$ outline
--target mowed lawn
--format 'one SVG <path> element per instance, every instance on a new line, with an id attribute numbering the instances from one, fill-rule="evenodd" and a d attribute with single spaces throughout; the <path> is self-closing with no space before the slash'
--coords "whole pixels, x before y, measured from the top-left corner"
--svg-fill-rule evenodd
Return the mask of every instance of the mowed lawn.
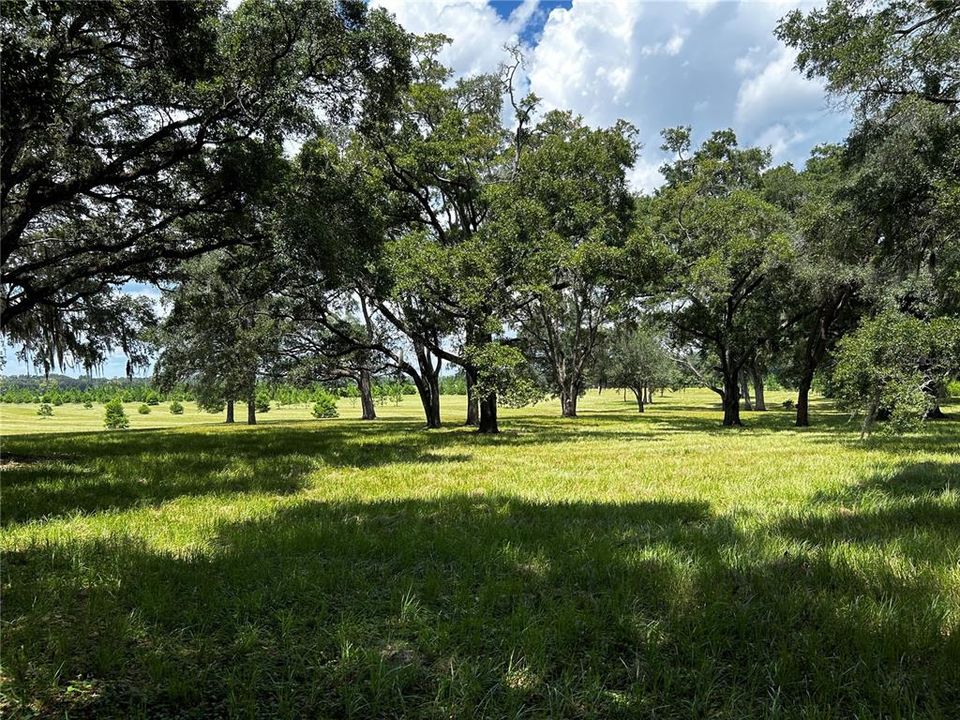
<path id="1" fill-rule="evenodd" d="M 341 400 L 339 420 L 312 420 L 307 407 L 273 409 L 257 427 L 225 426 L 191 406 L 178 418 L 161 406 L 142 417 L 130 405 L 131 431 L 101 432 L 103 409 L 62 406 L 47 420 L 36 418 L 36 406 L 3 407 L 2 543 L 3 557 L 2 705 L 4 717 L 619 718 L 959 718 L 960 703 L 960 405 L 921 435 L 858 441 L 856 427 L 822 401 L 814 407 L 813 428 L 798 431 L 780 404 L 786 393 L 770 393 L 777 410 L 745 414 L 745 430 L 722 430 L 715 395 L 689 390 L 660 398 L 643 413 L 610 391 L 585 397 L 579 420 L 561 419 L 555 402 L 503 412 L 501 436 L 487 438 L 461 427 L 464 399 L 444 397 L 445 429 L 423 432 L 416 397 L 383 409 L 377 422 L 354 420 L 360 409 Z"/>

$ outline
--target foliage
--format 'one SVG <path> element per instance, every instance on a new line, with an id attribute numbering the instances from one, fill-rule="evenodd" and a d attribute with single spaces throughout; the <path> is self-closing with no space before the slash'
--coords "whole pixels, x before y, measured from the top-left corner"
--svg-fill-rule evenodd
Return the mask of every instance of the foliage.
<path id="1" fill-rule="evenodd" d="M 562 401 L 564 415 L 576 416 L 576 401 L 585 388 L 585 376 L 597 350 L 602 328 L 616 319 L 627 297 L 623 269 L 627 260 L 624 249 L 634 224 L 633 205 L 626 178 L 637 157 L 636 130 L 622 121 L 609 129 L 592 129 L 570 113 L 551 111 L 534 127 L 519 159 L 519 172 L 514 186 L 500 194 L 492 224 L 507 238 L 510 230 L 497 227 L 505 222 L 515 227 L 514 253 L 528 255 L 515 280 L 516 308 L 511 314 L 526 355 Z M 508 203 L 519 205 L 518 209 L 503 207 Z"/>
<path id="2" fill-rule="evenodd" d="M 168 390 L 181 384 L 190 385 L 202 406 L 211 408 L 220 406 L 228 399 L 256 397 L 257 376 L 275 355 L 279 341 L 280 321 L 272 310 L 271 288 L 277 277 L 276 267 L 269 260 L 269 246 L 260 246 L 209 254 L 189 265 L 183 281 L 171 298 L 170 312 L 154 336 L 154 341 L 162 349 L 154 369 L 154 380 L 159 387 Z"/>
<path id="3" fill-rule="evenodd" d="M 37 410 L 37 415 L 43 418 L 49 417 L 53 415 L 54 411 L 52 405 L 48 402 L 42 402 Z"/>
<path id="4" fill-rule="evenodd" d="M 176 415 L 182 415 L 184 412 L 184 406 L 179 400 L 175 400 L 170 403 L 169 408 L 170 413 Z"/>
<path id="5" fill-rule="evenodd" d="M 214 248 L 249 241 L 249 234 L 222 220 L 244 213 L 247 203 L 256 202 L 281 138 L 320 126 L 322 117 L 330 123 L 350 122 L 381 113 L 408 79 L 410 38 L 383 13 L 356 2 L 246 2 L 231 13 L 222 13 L 221 2 L 106 1 L 95 3 L 28 2 L 5 5 L 2 26 L 2 210 L 4 298 L 1 323 L 9 338 L 51 365 L 74 359 L 91 368 L 102 361 L 104 348 L 119 347 L 139 358 L 139 348 L 127 346 L 139 321 L 130 317 L 147 306 L 111 289 L 133 278 L 143 283 L 171 279 L 181 261 Z"/>
<path id="6" fill-rule="evenodd" d="M 931 2 L 927 0 L 885 0 L 878 2 L 863 0 L 830 0 L 825 6 L 808 11 L 794 10 L 781 20 L 776 32 L 780 39 L 797 50 L 797 67 L 810 78 L 826 78 L 828 90 L 837 95 L 855 98 L 863 115 L 885 110 L 906 96 L 918 97 L 927 102 L 955 107 L 960 103 L 960 56 L 957 52 L 957 43 L 960 38 L 960 6 L 953 0 Z"/>
<path id="7" fill-rule="evenodd" d="M 650 328 L 644 327 L 637 327 L 622 330 L 615 336 L 610 348 L 610 362 L 608 383 L 614 387 L 630 389 L 635 395 L 641 412 L 652 390 L 669 387 L 673 381 L 676 374 L 674 370 L 675 363 L 668 353 L 661 337 Z"/>
<path id="8" fill-rule="evenodd" d="M 320 389 L 315 392 L 314 397 L 314 402 L 311 413 L 316 418 L 333 418 L 338 417 L 338 412 L 336 406 L 337 400 L 337 396 L 327 391 Z"/>
<path id="9" fill-rule="evenodd" d="M 739 377 L 761 348 L 798 320 L 801 315 L 788 313 L 789 281 L 796 250 L 788 214 L 762 197 L 762 172 L 769 161 L 769 152 L 755 148 L 740 149 L 733 131 L 716 132 L 690 155 L 690 128 L 678 128 L 664 132 L 664 150 L 673 150 L 677 159 L 663 168 L 667 182 L 647 208 L 651 232 L 643 260 L 664 266 L 656 308 L 666 308 L 674 343 L 681 349 L 691 346 L 716 355 L 722 386 L 709 385 L 722 397 L 725 409 L 724 425 L 739 425 Z"/>
<path id="10" fill-rule="evenodd" d="M 530 373 L 528 364 L 522 353 L 517 348 L 501 343 L 489 343 L 482 346 L 467 349 L 467 355 L 472 366 L 477 369 L 476 391 L 478 395 L 495 394 L 503 405 L 514 408 L 536 403 L 544 398 L 544 390 Z"/>
<path id="11" fill-rule="evenodd" d="M 270 397 L 266 392 L 258 391 L 255 397 L 255 406 L 258 413 L 265 413 L 270 411 L 271 406 Z"/>
<path id="12" fill-rule="evenodd" d="M 138 414 L 145 415 L 150 414 L 151 408 L 149 405 L 144 403 L 138 407 Z"/>
<path id="13" fill-rule="evenodd" d="M 832 381 L 841 406 L 863 417 L 862 435 L 869 433 L 880 411 L 889 411 L 890 421 L 885 429 L 893 433 L 917 429 L 940 399 L 949 381 L 960 372 L 960 319 L 944 317 L 924 320 L 894 311 L 887 311 L 863 322 L 857 330 L 840 341 Z"/>
<path id="14" fill-rule="evenodd" d="M 107 430 L 126 429 L 129 425 L 129 419 L 125 413 L 121 397 L 116 397 L 105 404 L 105 414 L 104 425 Z"/>

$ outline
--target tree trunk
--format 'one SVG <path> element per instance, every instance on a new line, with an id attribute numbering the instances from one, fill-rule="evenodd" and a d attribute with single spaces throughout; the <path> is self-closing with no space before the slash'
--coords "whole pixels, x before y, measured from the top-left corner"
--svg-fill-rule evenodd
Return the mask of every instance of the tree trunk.
<path id="1" fill-rule="evenodd" d="M 647 386 L 647 402 L 650 404 L 654 403 L 654 399 L 655 389 L 651 386 Z"/>
<path id="2" fill-rule="evenodd" d="M 478 432 L 486 434 L 495 434 L 499 432 L 497 413 L 497 399 L 495 393 L 490 393 L 480 400 L 479 405 L 479 411 L 480 411 Z"/>
<path id="3" fill-rule="evenodd" d="M 929 420 L 934 420 L 947 419 L 949 416 L 943 412 L 938 402 L 928 411 L 925 417 Z"/>
<path id="4" fill-rule="evenodd" d="M 467 412 L 465 425 L 476 427 L 479 425 L 479 403 L 476 396 L 475 387 L 476 378 L 474 372 L 469 369 L 465 369 L 465 381 L 467 392 Z"/>
<path id="5" fill-rule="evenodd" d="M 754 399 L 755 399 L 754 408 L 757 411 L 766 411 L 765 399 L 764 376 L 757 364 L 751 365 L 751 374 L 753 382 L 755 394 Z"/>
<path id="6" fill-rule="evenodd" d="M 438 387 L 438 382 L 431 382 L 431 378 L 418 374 L 412 377 L 417 388 L 419 397 L 424 411 L 426 428 L 431 429 L 435 429 L 441 427 L 440 415 L 440 405 Z"/>
<path id="7" fill-rule="evenodd" d="M 256 408 L 255 397 L 250 397 L 247 401 L 247 425 L 253 425 L 257 424 L 256 412 Z"/>
<path id="8" fill-rule="evenodd" d="M 358 386 L 362 409 L 361 420 L 372 420 L 376 419 L 375 404 L 372 392 L 372 382 L 369 370 L 361 370 L 359 375 Z"/>
<path id="9" fill-rule="evenodd" d="M 750 394 L 749 385 L 745 377 L 743 377 L 740 384 L 740 393 L 742 397 L 745 410 L 752 411 L 752 409 Z"/>
<path id="10" fill-rule="evenodd" d="M 813 375 L 812 370 L 808 369 L 801 377 L 799 385 L 795 425 L 798 427 L 809 427 L 809 393 L 812 385 Z"/>
<path id="11" fill-rule="evenodd" d="M 407 364 L 405 370 L 412 378 L 417 388 L 425 416 L 426 428 L 435 429 L 441 427 L 439 381 L 440 365 L 432 362 L 428 352 L 424 346 L 415 345 L 414 349 L 417 357 L 418 369 Z"/>
<path id="12" fill-rule="evenodd" d="M 724 413 L 722 426 L 742 426 L 742 422 L 740 418 L 740 406 L 739 402 L 740 390 L 737 372 L 725 373 L 722 401 Z"/>
<path id="13" fill-rule="evenodd" d="M 495 393 L 490 393 L 483 397 L 479 398 L 478 432 L 486 434 L 499 433 L 497 414 L 497 397 Z M 468 339 L 473 346 L 480 347 L 492 342 L 492 334 L 485 332 L 468 333 Z"/>
<path id="14" fill-rule="evenodd" d="M 229 399 L 226 403 L 226 416 L 225 423 L 231 424 L 235 422 L 234 415 L 234 401 Z"/>
<path id="15" fill-rule="evenodd" d="M 577 408 L 578 394 L 575 388 L 565 387 L 561 387 L 561 408 L 563 417 L 572 418 L 577 418 Z"/>
<path id="16" fill-rule="evenodd" d="M 645 409 L 644 395 L 645 389 L 635 389 L 634 392 L 636 397 L 638 408 L 638 412 L 643 413 Z"/>

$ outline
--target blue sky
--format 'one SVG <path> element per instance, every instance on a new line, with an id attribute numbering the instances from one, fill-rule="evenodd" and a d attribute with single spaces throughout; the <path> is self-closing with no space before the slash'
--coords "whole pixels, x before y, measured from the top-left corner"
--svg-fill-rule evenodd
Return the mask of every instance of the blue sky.
<path id="1" fill-rule="evenodd" d="M 459 75 L 493 71 L 507 58 L 504 45 L 520 43 L 526 59 L 522 84 L 541 98 L 542 109 L 570 109 L 582 115 L 589 124 L 606 126 L 624 118 L 638 127 L 643 148 L 630 180 L 637 190 L 652 191 L 661 180 L 658 168 L 665 159 L 659 148 L 661 128 L 691 124 L 697 141 L 716 129 L 734 128 L 742 144 L 769 146 L 776 162 L 792 162 L 800 167 L 816 144 L 842 140 L 849 128 L 849 115 L 841 108 L 830 105 L 819 83 L 807 80 L 793 69 L 793 55 L 772 35 L 778 19 L 795 7 L 809 8 L 811 3 L 707 0 L 684 2 L 644 2 L 621 0 L 371 0 L 393 12 L 401 24 L 413 33 L 440 32 L 454 41 L 444 51 L 441 59 Z M 107 377 L 123 375 L 124 358 L 112 357 L 101 372 Z M 6 374 L 27 371 L 8 348 Z M 157 295 L 153 288 L 131 287 L 131 291 Z"/>

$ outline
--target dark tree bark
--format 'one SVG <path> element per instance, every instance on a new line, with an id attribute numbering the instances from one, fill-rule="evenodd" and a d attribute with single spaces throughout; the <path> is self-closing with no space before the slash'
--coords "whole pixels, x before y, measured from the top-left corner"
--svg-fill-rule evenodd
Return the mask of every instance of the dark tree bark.
<path id="1" fill-rule="evenodd" d="M 753 383 L 755 395 L 754 410 L 759 411 L 766 411 L 765 398 L 764 375 L 758 363 L 754 362 L 751 366 L 750 372 Z"/>
<path id="2" fill-rule="evenodd" d="M 722 402 L 724 413 L 722 426 L 742 426 L 742 422 L 740 416 L 740 391 L 738 373 L 738 371 L 724 372 L 724 384 L 722 396 Z"/>
<path id="3" fill-rule="evenodd" d="M 844 310 L 853 296 L 853 289 L 849 287 L 841 287 L 837 293 L 825 299 L 818 308 L 812 324 L 805 340 L 800 378 L 795 426 L 800 427 L 809 427 L 809 395 L 816 369 L 821 363 L 832 343 L 836 338 L 844 325 L 843 318 Z"/>
<path id="4" fill-rule="evenodd" d="M 491 393 L 479 398 L 479 404 L 478 432 L 485 433 L 494 434 L 499 432 L 497 413 L 497 397 L 495 393 Z M 473 333 L 467 337 L 474 346 L 481 347 L 492 342 L 492 337 L 490 333 Z M 473 368 L 474 376 L 476 379 L 476 368 Z"/>
<path id="5" fill-rule="evenodd" d="M 486 434 L 494 434 L 499 433 L 497 410 L 497 399 L 495 393 L 491 393 L 480 399 L 480 414 L 478 432 Z"/>
<path id="6" fill-rule="evenodd" d="M 795 425 L 798 427 L 809 427 L 809 395 L 812 384 L 814 374 L 813 367 L 808 366 L 803 373 L 799 383 Z"/>
<path id="7" fill-rule="evenodd" d="M 256 406 L 255 397 L 252 396 L 247 399 L 247 425 L 257 425 Z"/>
<path id="8" fill-rule="evenodd" d="M 753 409 L 751 403 L 749 384 L 748 383 L 746 377 L 742 377 L 740 384 L 740 394 L 743 400 L 744 409 L 751 412 Z"/>
<path id="9" fill-rule="evenodd" d="M 561 408 L 563 417 L 572 418 L 577 418 L 577 410 L 578 394 L 577 389 L 564 386 L 561 392 Z"/>
<path id="10" fill-rule="evenodd" d="M 434 382 L 429 378 L 418 375 L 414 379 L 425 415 L 426 428 L 431 429 L 435 429 L 441 427 L 440 413 L 439 390 L 438 383 Z"/>
<path id="11" fill-rule="evenodd" d="M 418 372 L 412 373 L 413 378 L 418 390 L 425 415 L 427 429 L 435 429 L 441 427 L 440 408 L 440 384 L 439 380 L 441 365 L 439 359 L 435 364 L 431 359 L 428 349 L 422 344 L 414 342 L 414 349 L 418 363 Z"/>
<path id="12" fill-rule="evenodd" d="M 479 426 L 479 404 L 475 389 L 476 378 L 475 373 L 470 369 L 465 369 L 465 379 L 467 394 L 467 412 L 465 425 L 475 427 Z"/>
<path id="13" fill-rule="evenodd" d="M 638 412 L 643 413 L 645 410 L 645 402 L 644 397 L 645 389 L 641 388 L 634 388 L 633 390 L 636 397 L 638 408 Z"/>
<path id="14" fill-rule="evenodd" d="M 234 409 L 234 400 L 226 400 L 226 416 L 225 423 L 231 424 L 235 422 Z"/>
<path id="15" fill-rule="evenodd" d="M 370 372 L 367 370 L 361 370 L 359 374 L 358 383 L 358 387 L 362 409 L 361 420 L 372 420 L 376 419 L 375 405 L 372 390 L 372 384 Z"/>

